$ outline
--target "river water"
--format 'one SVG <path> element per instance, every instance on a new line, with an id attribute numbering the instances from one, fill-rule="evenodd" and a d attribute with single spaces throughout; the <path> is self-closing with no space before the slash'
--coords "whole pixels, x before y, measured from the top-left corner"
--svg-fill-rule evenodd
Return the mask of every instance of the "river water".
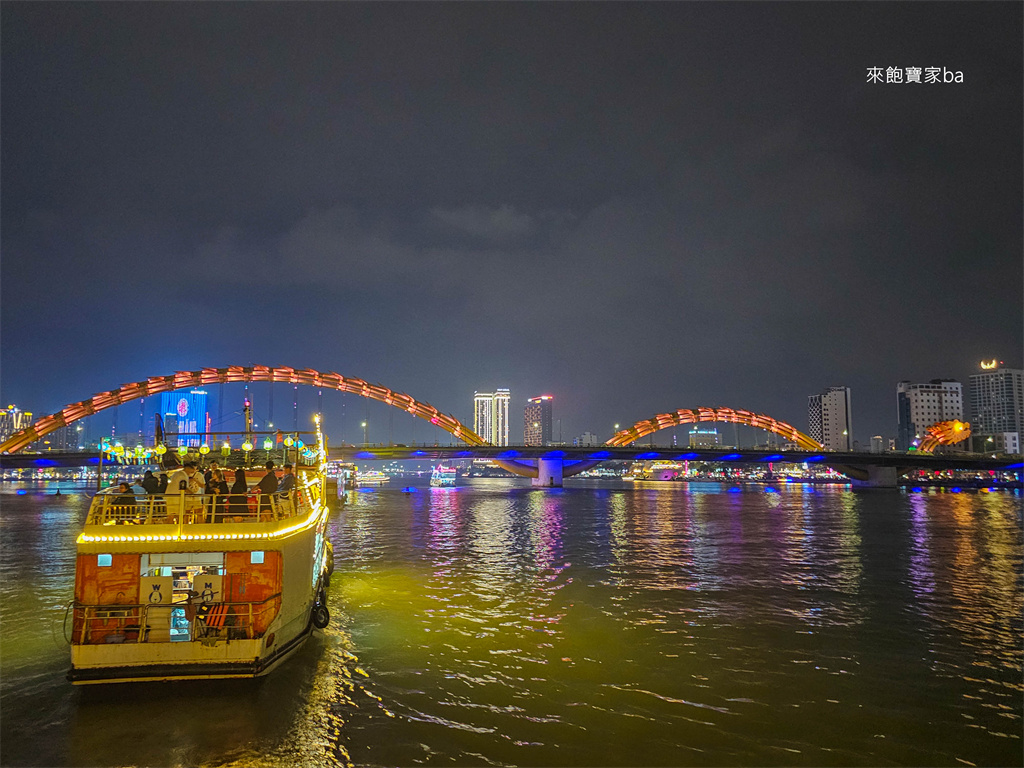
<path id="1" fill-rule="evenodd" d="M 353 491 L 331 517 L 337 569 L 330 590 L 331 625 L 265 680 L 73 687 L 64 680 L 69 654 L 61 626 L 74 582 L 74 540 L 89 504 L 86 490 L 63 484 L 4 484 L 0 489 L 0 630 L 0 764 L 50 766 L 520 765 L 525 766 L 801 765 L 1022 765 L 1022 526 L 1020 493 L 853 491 L 843 487 L 570 481 L 565 489 L 535 490 L 517 480 L 479 479 L 457 489 L 391 488 Z"/>

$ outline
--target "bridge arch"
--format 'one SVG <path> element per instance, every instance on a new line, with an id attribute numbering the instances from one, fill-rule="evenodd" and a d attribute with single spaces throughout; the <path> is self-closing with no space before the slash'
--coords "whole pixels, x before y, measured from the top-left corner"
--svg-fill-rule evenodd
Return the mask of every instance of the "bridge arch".
<path id="1" fill-rule="evenodd" d="M 811 437 L 801 432 L 791 425 L 763 414 L 756 414 L 744 409 L 719 408 L 680 409 L 671 413 L 659 414 L 647 420 L 639 421 L 631 427 L 618 432 L 605 444 L 609 446 L 625 446 L 659 430 L 679 425 L 703 422 L 722 422 L 739 424 L 759 428 L 782 436 L 806 450 L 816 451 L 823 449 L 823 445 Z"/>
<path id="2" fill-rule="evenodd" d="M 443 414 L 431 405 L 416 400 L 410 396 L 357 378 L 346 377 L 334 372 L 325 373 L 312 369 L 297 369 L 289 367 L 243 366 L 230 366 L 225 368 L 205 368 L 195 371 L 181 371 L 165 376 L 151 377 L 143 381 L 126 384 L 115 390 L 99 393 L 86 400 L 71 404 L 56 413 L 40 418 L 29 427 L 16 433 L 0 445 L 0 453 L 16 452 L 54 431 L 103 410 L 152 395 L 175 390 L 212 384 L 262 382 L 299 384 L 340 391 L 373 399 L 403 410 L 438 426 L 469 445 L 486 445 L 486 441 L 451 415 Z"/>

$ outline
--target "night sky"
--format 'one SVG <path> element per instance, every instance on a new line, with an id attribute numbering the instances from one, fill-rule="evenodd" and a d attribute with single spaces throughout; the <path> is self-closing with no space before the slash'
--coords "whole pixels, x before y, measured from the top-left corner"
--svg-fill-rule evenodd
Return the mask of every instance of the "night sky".
<path id="1" fill-rule="evenodd" d="M 553 393 L 565 440 L 682 407 L 722 405 L 767 413 L 807 430 L 807 396 L 837 384 L 852 387 L 854 439 L 896 435 L 895 383 L 969 376 L 983 357 L 1022 364 L 1022 5 L 1018 3 L 2 3 L 2 163 L 2 400 L 42 414 L 126 382 L 206 366 L 265 364 L 333 370 L 406 392 L 472 424 L 473 390 L 512 389 L 512 442 L 520 439 L 526 397 Z M 963 74 L 963 83 L 885 83 L 885 68 L 936 67 Z M 342 396 L 324 397 L 329 429 Z M 347 396 L 348 422 L 368 412 Z M 869 67 L 882 68 L 883 83 L 867 83 Z M 387 440 L 376 415 L 370 440 Z M 397 420 L 395 440 L 409 437 Z"/>

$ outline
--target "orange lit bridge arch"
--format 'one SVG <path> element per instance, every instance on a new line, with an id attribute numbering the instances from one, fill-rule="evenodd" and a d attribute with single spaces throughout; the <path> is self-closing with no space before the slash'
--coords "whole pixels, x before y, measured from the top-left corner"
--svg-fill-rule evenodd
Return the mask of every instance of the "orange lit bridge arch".
<path id="1" fill-rule="evenodd" d="M 406 394 L 395 392 L 383 386 L 370 384 L 361 379 L 346 377 L 334 372 L 325 373 L 311 369 L 297 369 L 289 367 L 231 366 L 224 368 L 205 368 L 195 371 L 180 372 L 123 385 L 119 389 L 96 394 L 92 398 L 68 405 L 59 412 L 40 418 L 29 427 L 16 433 L 0 445 L 0 453 L 12 453 L 20 450 L 51 432 L 106 409 L 149 396 L 175 390 L 212 384 L 263 382 L 300 384 L 359 395 L 396 407 L 438 426 L 469 445 L 485 445 L 486 441 L 451 415 L 443 414 L 431 405 L 418 401 Z"/>
<path id="2" fill-rule="evenodd" d="M 679 425 L 703 422 L 722 422 L 739 424 L 759 428 L 779 435 L 794 443 L 805 450 L 817 451 L 823 448 L 822 444 L 789 424 L 762 414 L 756 414 L 747 410 L 726 408 L 698 408 L 694 409 L 681 409 L 671 413 L 659 414 L 652 418 L 638 422 L 631 427 L 618 432 L 605 444 L 611 446 L 625 446 L 659 430 Z"/>

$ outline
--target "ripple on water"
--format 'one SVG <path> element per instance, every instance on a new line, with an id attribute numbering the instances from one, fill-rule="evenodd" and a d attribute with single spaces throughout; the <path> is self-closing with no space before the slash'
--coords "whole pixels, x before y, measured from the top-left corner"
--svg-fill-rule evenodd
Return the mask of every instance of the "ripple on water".
<path id="1" fill-rule="evenodd" d="M 4 648 L 0 689 L 5 763 L 46 765 L 203 764 L 226 765 L 746 765 L 1007 764 L 1019 761 L 1022 706 L 1022 532 L 1016 498 L 1005 494 L 857 494 L 845 489 L 785 487 L 775 494 L 741 488 L 734 494 L 715 484 L 650 484 L 626 489 L 592 483 L 554 493 L 491 480 L 453 494 L 355 493 L 329 524 L 338 568 L 330 590 L 332 623 L 276 674 L 251 686 L 126 686 L 109 693 L 70 688 L 63 680 L 68 651 L 37 627 L 56 618 L 70 595 L 78 521 L 87 501 L 27 494 L 7 503 L 0 523 Z"/>

